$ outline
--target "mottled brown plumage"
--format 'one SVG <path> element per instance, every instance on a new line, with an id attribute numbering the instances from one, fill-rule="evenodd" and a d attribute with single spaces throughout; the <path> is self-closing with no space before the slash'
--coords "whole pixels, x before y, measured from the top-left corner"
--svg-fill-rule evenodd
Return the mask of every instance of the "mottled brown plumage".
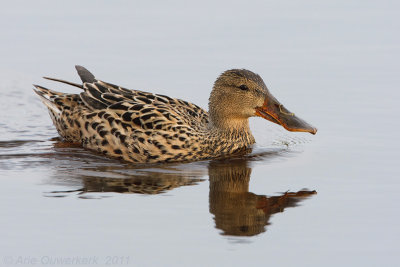
<path id="1" fill-rule="evenodd" d="M 79 94 L 66 94 L 57 92 L 35 85 L 35 90 L 49 110 L 51 118 L 59 133 L 66 140 L 72 142 L 79 142 L 86 148 L 97 151 L 111 157 L 137 163 L 189 161 L 221 157 L 247 150 L 255 141 L 249 129 L 248 118 L 257 115 L 257 109 L 262 107 L 270 95 L 261 77 L 247 70 L 229 70 L 223 73 L 216 81 L 210 97 L 209 108 L 209 113 L 192 103 L 162 95 L 154 94 L 137 90 L 131 90 L 98 80 L 87 70 L 80 66 L 76 66 L 78 73 L 82 80 L 82 85 L 52 78 L 48 79 L 66 83 L 85 90 Z M 277 123 L 277 119 L 267 118 Z"/>

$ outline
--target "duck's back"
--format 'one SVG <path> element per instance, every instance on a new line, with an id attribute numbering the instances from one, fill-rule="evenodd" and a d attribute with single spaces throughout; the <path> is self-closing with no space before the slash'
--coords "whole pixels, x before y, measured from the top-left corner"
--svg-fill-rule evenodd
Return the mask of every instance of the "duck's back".
<path id="1" fill-rule="evenodd" d="M 206 132 L 208 121 L 208 113 L 200 107 L 182 100 L 136 90 L 131 90 L 95 79 L 93 75 L 85 69 L 78 69 L 83 85 L 67 83 L 82 88 L 84 92 L 77 94 L 66 94 L 55 92 L 40 86 L 35 86 L 43 101 L 49 109 L 50 114 L 57 129 L 61 136 L 68 141 L 82 143 L 83 146 L 107 155 L 133 162 L 161 162 L 190 160 L 197 152 L 201 153 L 198 140 L 204 138 L 201 134 Z M 66 82 L 61 80 L 53 79 L 58 81 Z"/>

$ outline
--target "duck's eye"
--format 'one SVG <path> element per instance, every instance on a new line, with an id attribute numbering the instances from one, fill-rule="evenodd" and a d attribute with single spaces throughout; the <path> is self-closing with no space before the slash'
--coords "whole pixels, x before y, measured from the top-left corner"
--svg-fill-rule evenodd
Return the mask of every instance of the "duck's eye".
<path id="1" fill-rule="evenodd" d="M 242 84 L 244 85 L 240 85 L 239 88 L 244 91 L 249 90 L 249 89 L 246 85 Z"/>

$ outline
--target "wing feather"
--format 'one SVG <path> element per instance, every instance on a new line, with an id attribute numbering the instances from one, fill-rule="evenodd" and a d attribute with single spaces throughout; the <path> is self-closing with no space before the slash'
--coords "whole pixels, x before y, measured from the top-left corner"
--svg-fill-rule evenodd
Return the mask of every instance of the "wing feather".
<path id="1" fill-rule="evenodd" d="M 82 85 L 58 79 L 45 77 L 47 79 L 71 85 L 77 87 L 81 88 L 85 91 L 78 95 L 84 105 L 91 111 L 105 111 L 113 113 L 116 117 L 126 122 L 131 124 L 133 128 L 137 128 L 139 124 L 143 128 L 149 129 L 152 127 L 158 129 L 173 124 L 185 124 L 192 127 L 202 127 L 208 123 L 208 113 L 198 106 L 180 99 L 175 99 L 165 95 L 157 94 L 136 90 L 129 89 L 110 83 L 95 79 L 95 76 L 82 66 L 75 66 L 82 81 Z"/>

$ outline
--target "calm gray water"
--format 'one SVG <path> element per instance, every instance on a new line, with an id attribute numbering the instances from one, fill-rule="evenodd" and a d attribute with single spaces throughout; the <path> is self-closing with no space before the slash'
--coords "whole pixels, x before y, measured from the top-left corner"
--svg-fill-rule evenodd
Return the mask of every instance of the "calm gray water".
<path id="1" fill-rule="evenodd" d="M 394 266 L 398 261 L 400 233 L 399 214 L 399 100 L 400 68 L 399 1 L 342 1 L 327 3 L 320 1 L 199 1 L 195 3 L 175 1 L 84 1 L 17 1 L 3 3 L 0 13 L 1 48 L 0 53 L 0 250 L 1 264 L 7 266 L 117 265 L 122 266 L 250 266 L 260 265 L 281 266 Z M 224 161 L 205 161 L 197 163 L 139 167 L 102 157 L 78 147 L 67 146 L 59 139 L 45 108 L 31 89 L 33 83 L 67 92 L 79 92 L 73 88 L 42 80 L 41 76 L 51 76 L 78 82 L 74 64 L 84 65 L 100 79 L 125 86 L 164 94 L 193 102 L 205 108 L 213 82 L 222 71 L 231 68 L 247 68 L 261 75 L 272 93 L 291 110 L 320 129 L 316 136 L 288 132 L 260 118 L 251 119 L 251 125 L 257 144 L 251 155 Z"/>

